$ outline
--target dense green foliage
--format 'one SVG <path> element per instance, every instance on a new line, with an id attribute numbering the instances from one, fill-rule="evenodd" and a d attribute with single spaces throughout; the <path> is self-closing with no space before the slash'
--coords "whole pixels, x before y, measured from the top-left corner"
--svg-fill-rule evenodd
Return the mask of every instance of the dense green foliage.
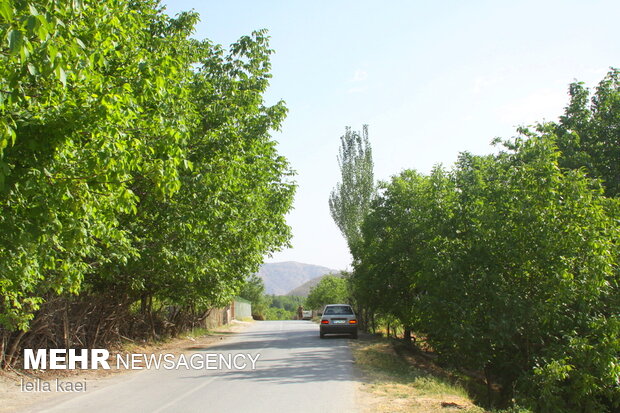
<path id="1" fill-rule="evenodd" d="M 0 64 L 0 324 L 8 330 L 27 329 L 36 311 L 48 298 L 71 294 L 110 294 L 123 305 L 140 300 L 144 311 L 149 311 L 153 300 L 177 308 L 205 309 L 225 303 L 239 290 L 247 275 L 257 270 L 263 256 L 287 244 L 290 234 L 283 217 L 291 206 L 294 189 L 287 161 L 279 155 L 269 133 L 278 129 L 287 111 L 282 102 L 266 107 L 262 98 L 270 77 L 268 37 L 262 30 L 241 38 L 227 53 L 218 45 L 190 38 L 199 16 L 185 12 L 172 19 L 162 12 L 156 0 L 130 0 L 57 2 L 49 0 L 1 0 L 0 5 L 0 34 L 2 52 Z"/>
<path id="2" fill-rule="evenodd" d="M 277 295 L 270 295 L 270 306 L 276 308 L 280 308 L 292 312 L 296 312 L 299 306 L 303 306 L 305 302 L 305 298 L 297 296 L 283 295 L 275 296 Z"/>
<path id="3" fill-rule="evenodd" d="M 428 178 L 413 171 L 406 171 L 394 178 L 390 184 L 381 184 L 379 188 L 380 195 L 373 204 L 372 212 L 366 218 L 363 229 L 364 248 L 360 248 L 360 259 L 351 283 L 357 301 L 373 313 L 381 317 L 396 318 L 407 330 L 419 320 L 418 307 L 421 293 L 419 283 L 425 267 L 433 267 L 431 260 L 441 241 L 441 234 L 445 231 L 452 213 L 448 208 L 453 198 L 454 186 L 447 178 L 446 172 L 437 167 Z"/>
<path id="4" fill-rule="evenodd" d="M 265 294 L 265 288 L 263 280 L 256 274 L 252 274 L 241 288 L 238 294 L 241 297 L 251 302 L 252 310 L 252 316 L 256 319 L 265 319 L 267 310 L 270 304 L 270 299 Z"/>
<path id="5" fill-rule="evenodd" d="M 264 300 L 268 302 L 269 307 L 265 311 L 265 319 L 270 320 L 291 320 L 296 318 L 297 316 L 299 306 L 304 306 L 306 298 L 297 296 L 282 295 L 278 296 L 274 295 L 267 295 Z"/>
<path id="6" fill-rule="evenodd" d="M 265 314 L 265 320 L 291 320 L 295 319 L 296 311 L 288 311 L 282 308 L 276 307 L 271 307 L 271 306 L 266 309 Z"/>
<path id="7" fill-rule="evenodd" d="M 347 241 L 351 252 L 355 259 L 357 251 L 357 246 L 361 241 L 361 227 L 363 219 L 367 215 L 370 204 L 375 192 L 372 153 L 371 147 L 368 138 L 368 126 L 364 124 L 362 134 L 352 131 L 350 127 L 346 128 L 345 135 L 341 137 L 341 146 L 338 158 L 342 180 L 330 194 L 329 205 L 332 217 Z"/>
<path id="8" fill-rule="evenodd" d="M 328 304 L 345 303 L 349 302 L 349 296 L 347 286 L 347 282 L 345 278 L 332 275 L 325 275 L 316 286 L 312 287 L 306 300 L 306 305 L 307 309 L 312 309 L 322 311 L 323 307 Z"/>
<path id="9" fill-rule="evenodd" d="M 500 385 L 499 405 L 507 406 L 513 400 L 538 412 L 616 411 L 620 406 L 620 273 L 619 269 L 620 205 L 617 189 L 619 180 L 620 88 L 617 70 L 612 70 L 599 86 L 588 105 L 588 91 L 579 83 L 570 86 L 571 101 L 559 123 L 519 129 L 520 137 L 504 142 L 502 150 L 495 155 L 479 156 L 464 153 L 451 171 L 437 167 L 427 176 L 408 170 L 382 184 L 362 227 L 362 241 L 350 286 L 358 305 L 383 318 L 393 320 L 424 335 L 443 363 L 484 374 L 489 386 Z"/>
<path id="10" fill-rule="evenodd" d="M 572 84 L 569 91 L 571 99 L 564 114 L 554 129 L 559 138 L 557 142 L 562 154 L 560 161 L 561 166 L 573 169 L 583 168 L 593 177 L 600 178 L 603 182 L 606 194 L 610 197 L 620 196 L 620 134 L 617 130 L 620 126 L 620 95 L 617 91 L 620 87 L 620 70 L 613 68 L 598 86 L 590 101 L 590 92 L 582 83 L 578 82 Z"/>

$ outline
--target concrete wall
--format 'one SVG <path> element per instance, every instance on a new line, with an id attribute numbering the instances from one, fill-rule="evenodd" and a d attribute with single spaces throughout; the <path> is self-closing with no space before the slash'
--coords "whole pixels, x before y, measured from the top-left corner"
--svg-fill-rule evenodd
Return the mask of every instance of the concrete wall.
<path id="1" fill-rule="evenodd" d="M 204 327 L 211 329 L 224 325 L 229 324 L 233 319 L 240 320 L 240 321 L 245 319 L 252 318 L 251 302 L 237 296 L 228 306 L 220 308 L 212 308 L 208 315 L 204 321 Z"/>
<path id="2" fill-rule="evenodd" d="M 221 308 L 214 308 L 210 310 L 209 314 L 204 321 L 204 327 L 211 329 L 227 324 L 232 320 L 232 306 L 228 306 Z"/>

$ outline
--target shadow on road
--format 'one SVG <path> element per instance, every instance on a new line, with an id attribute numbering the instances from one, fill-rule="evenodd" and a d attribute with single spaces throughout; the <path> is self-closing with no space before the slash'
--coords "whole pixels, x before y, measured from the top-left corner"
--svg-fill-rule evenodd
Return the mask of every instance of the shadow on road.
<path id="1" fill-rule="evenodd" d="M 247 380 L 265 382 L 292 383 L 306 383 L 310 381 L 320 382 L 331 381 L 351 381 L 353 361 L 348 345 L 349 337 L 345 335 L 337 336 L 327 336 L 323 339 L 319 338 L 318 330 L 305 328 L 301 330 L 289 330 L 279 331 L 275 330 L 248 332 L 243 333 L 243 340 L 206 347 L 191 347 L 192 351 L 198 352 L 243 354 L 241 353 L 261 354 L 254 370 L 221 370 L 217 373 L 219 377 L 234 380 Z M 204 379 L 205 375 L 186 377 L 186 379 Z M 268 349 L 279 349 L 285 351 L 265 351 Z"/>

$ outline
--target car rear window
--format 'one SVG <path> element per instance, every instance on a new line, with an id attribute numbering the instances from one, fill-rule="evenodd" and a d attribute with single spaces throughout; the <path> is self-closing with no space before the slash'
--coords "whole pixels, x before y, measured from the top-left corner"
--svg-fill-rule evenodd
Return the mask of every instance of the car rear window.
<path id="1" fill-rule="evenodd" d="M 331 306 L 326 308 L 324 314 L 327 315 L 350 315 L 354 314 L 352 309 L 350 306 L 346 306 L 342 305 L 344 306 Z"/>

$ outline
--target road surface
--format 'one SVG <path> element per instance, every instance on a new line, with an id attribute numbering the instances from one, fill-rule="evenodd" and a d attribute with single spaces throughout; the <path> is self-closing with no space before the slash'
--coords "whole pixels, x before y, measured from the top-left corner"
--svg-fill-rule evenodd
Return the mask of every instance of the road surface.
<path id="1" fill-rule="evenodd" d="M 317 324 L 307 321 L 266 321 L 255 323 L 246 330 L 223 341 L 219 345 L 193 349 L 185 357 L 195 354 L 195 367 L 209 352 L 211 360 L 242 355 L 237 358 L 237 367 L 242 367 L 245 360 L 245 369 L 235 369 L 234 363 L 229 370 L 225 363 L 220 370 L 219 361 L 208 365 L 218 369 L 186 368 L 182 365 L 179 369 L 152 369 L 123 375 L 107 386 L 80 394 L 64 395 L 30 411 L 56 413 L 142 412 L 161 413 L 194 412 L 208 413 L 265 412 L 271 413 L 288 412 L 356 412 L 360 410 L 355 397 L 357 385 L 354 373 L 352 356 L 345 337 L 330 337 L 320 340 Z M 252 371 L 250 358 L 254 359 L 260 355 Z M 178 355 L 174 363 L 179 361 Z"/>

